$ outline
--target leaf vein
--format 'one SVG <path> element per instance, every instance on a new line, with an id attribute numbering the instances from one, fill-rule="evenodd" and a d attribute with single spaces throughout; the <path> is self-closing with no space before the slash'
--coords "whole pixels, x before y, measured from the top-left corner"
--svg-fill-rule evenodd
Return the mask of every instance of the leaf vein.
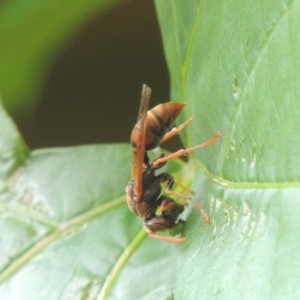
<path id="1" fill-rule="evenodd" d="M 112 201 L 110 201 L 90 211 L 84 213 L 60 225 L 56 230 L 52 231 L 47 235 L 42 238 L 39 242 L 35 244 L 26 251 L 19 257 L 10 264 L 0 275 L 0 284 L 2 283 L 14 274 L 20 269 L 29 261 L 34 257 L 64 234 L 85 223 L 90 220 L 115 207 L 124 203 L 125 203 L 125 197 L 123 194 L 122 196 Z"/>

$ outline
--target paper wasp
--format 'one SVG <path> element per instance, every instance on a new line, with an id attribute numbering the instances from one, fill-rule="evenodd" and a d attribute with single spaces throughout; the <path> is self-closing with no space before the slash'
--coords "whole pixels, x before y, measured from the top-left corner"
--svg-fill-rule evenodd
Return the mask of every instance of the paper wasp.
<path id="1" fill-rule="evenodd" d="M 163 231 L 169 229 L 170 233 L 177 234 L 184 221 L 178 218 L 183 211 L 187 203 L 177 203 L 173 199 L 161 194 L 161 184 L 166 183 L 165 193 L 183 198 L 189 200 L 199 209 L 203 216 L 206 223 L 210 223 L 209 217 L 201 205 L 196 202 L 190 195 L 193 192 L 188 188 L 175 181 L 173 176 L 166 172 L 156 175 L 155 172 L 166 164 L 170 160 L 187 154 L 192 151 L 203 148 L 213 143 L 221 136 L 220 132 L 216 133 L 211 139 L 201 144 L 194 147 L 179 150 L 169 155 L 165 156 L 159 147 L 161 143 L 177 134 L 187 125 L 193 121 L 193 117 L 178 127 L 171 129 L 177 117 L 185 105 L 181 103 L 177 103 L 171 102 L 157 105 L 152 109 L 148 111 L 151 89 L 144 84 L 142 90 L 140 107 L 137 124 L 135 125 L 131 135 L 131 141 L 133 153 L 132 175 L 132 179 L 126 187 L 127 201 L 129 207 L 133 213 L 144 219 L 144 227 L 150 236 L 158 239 L 173 242 L 184 242 L 185 238 L 168 237 L 155 234 L 158 231 Z M 159 157 L 150 163 L 147 151 L 157 149 L 160 154 Z M 175 192 L 171 190 L 175 183 L 189 192 L 189 195 Z M 162 215 L 156 215 L 159 208 Z"/>

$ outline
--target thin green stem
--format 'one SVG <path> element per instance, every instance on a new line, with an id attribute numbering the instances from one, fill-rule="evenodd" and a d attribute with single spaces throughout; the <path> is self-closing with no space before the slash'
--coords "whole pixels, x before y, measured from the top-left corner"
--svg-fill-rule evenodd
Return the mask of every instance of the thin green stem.
<path id="1" fill-rule="evenodd" d="M 114 265 L 111 271 L 108 275 L 100 293 L 97 299 L 98 300 L 102 300 L 106 299 L 110 292 L 115 282 L 123 269 L 125 265 L 136 250 L 139 246 L 145 239 L 147 235 L 144 230 L 141 230 L 136 236 L 133 240 L 124 251 L 117 261 Z"/>

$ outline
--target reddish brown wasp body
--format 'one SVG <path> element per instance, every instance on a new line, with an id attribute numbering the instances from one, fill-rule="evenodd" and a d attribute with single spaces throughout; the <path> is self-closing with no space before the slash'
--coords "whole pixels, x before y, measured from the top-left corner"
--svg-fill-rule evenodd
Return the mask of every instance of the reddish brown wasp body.
<path id="1" fill-rule="evenodd" d="M 156 106 L 152 109 L 147 112 L 147 118 L 145 132 L 145 151 L 152 150 L 159 146 L 162 140 L 167 133 L 173 125 L 177 117 L 185 105 L 181 103 L 168 102 L 170 103 L 160 104 Z M 135 151 L 140 142 L 140 133 L 142 120 L 139 117 L 139 120 L 134 127 L 131 136 L 131 142 L 133 151 Z"/>
<path id="2" fill-rule="evenodd" d="M 193 117 L 177 128 L 170 129 L 183 108 L 185 104 L 177 103 L 169 103 L 161 104 L 148 111 L 151 89 L 143 84 L 141 99 L 140 110 L 138 117 L 138 121 L 133 130 L 131 136 L 131 141 L 133 152 L 132 180 L 126 187 L 128 205 L 132 212 L 144 219 L 144 227 L 151 237 L 172 242 L 183 242 L 186 238 L 178 238 L 161 236 L 156 234 L 157 231 L 163 231 L 168 229 L 176 234 L 184 222 L 181 219 L 177 220 L 179 216 L 183 211 L 187 203 L 177 203 L 173 199 L 161 194 L 161 184 L 166 183 L 166 193 L 184 198 L 193 202 L 203 215 L 206 223 L 210 222 L 207 214 L 201 206 L 189 195 L 176 193 L 171 190 L 175 182 L 173 176 L 165 172 L 156 175 L 155 172 L 166 164 L 170 160 L 180 156 L 185 155 L 189 152 L 205 147 L 214 142 L 222 135 L 218 132 L 213 138 L 202 144 L 194 147 L 179 150 L 165 157 L 162 151 L 159 157 L 150 164 L 147 151 L 157 148 L 162 142 L 179 133 L 180 130 L 193 121 Z M 176 182 L 179 185 L 191 193 L 190 189 Z M 159 208 L 162 215 L 156 215 Z"/>

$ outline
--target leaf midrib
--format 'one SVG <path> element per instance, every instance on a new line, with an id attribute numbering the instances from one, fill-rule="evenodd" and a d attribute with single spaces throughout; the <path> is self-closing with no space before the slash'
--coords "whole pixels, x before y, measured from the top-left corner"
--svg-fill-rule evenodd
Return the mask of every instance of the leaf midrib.
<path id="1" fill-rule="evenodd" d="M 194 158 L 193 162 L 196 166 L 197 170 L 198 170 L 204 174 L 205 176 L 213 181 L 223 187 L 239 189 L 273 189 L 296 188 L 300 188 L 300 182 L 298 181 L 281 181 L 283 182 L 277 181 L 242 181 L 238 182 L 232 181 L 225 179 L 220 173 L 220 175 L 213 173 L 206 168 L 199 160 L 195 159 Z"/>

